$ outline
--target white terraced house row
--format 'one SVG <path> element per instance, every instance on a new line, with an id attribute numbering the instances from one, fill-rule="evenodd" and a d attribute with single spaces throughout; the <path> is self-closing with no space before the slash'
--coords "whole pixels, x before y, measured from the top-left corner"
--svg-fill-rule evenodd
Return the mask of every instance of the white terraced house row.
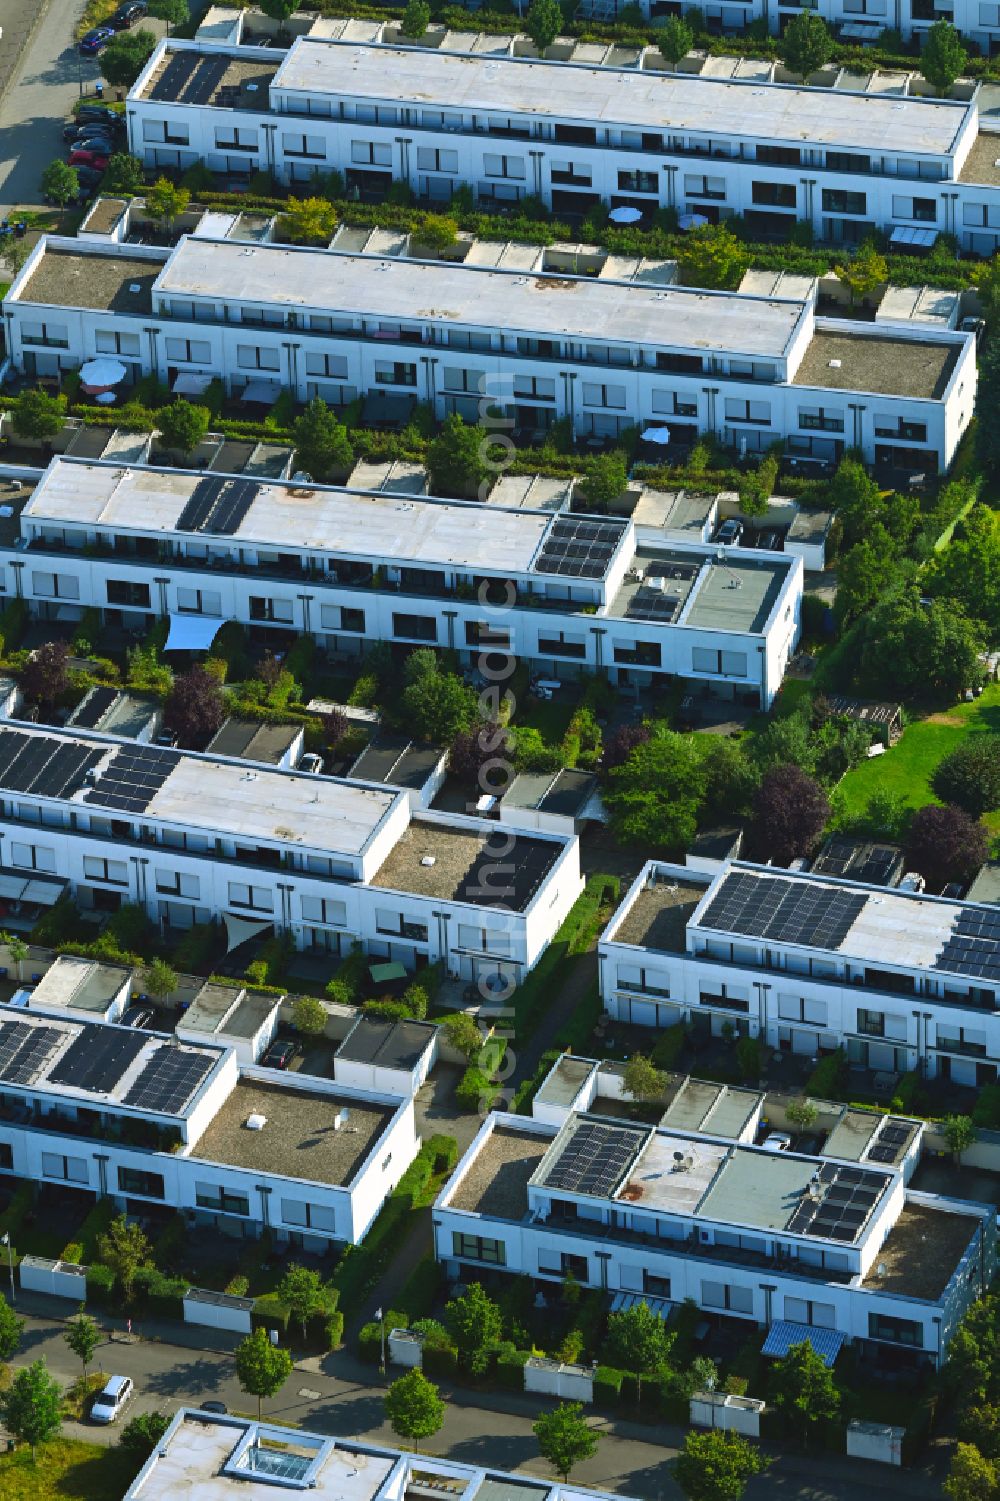
<path id="1" fill-rule="evenodd" d="M 272 769 L 234 759 L 141 746 L 93 733 L 40 728 L 11 721 L 0 729 L 0 868 L 45 883 L 37 899 L 47 905 L 54 877 L 68 887 L 80 908 L 114 912 L 123 902 L 141 905 L 167 936 L 213 918 L 224 923 L 231 947 L 272 930 L 289 935 L 296 947 L 336 957 L 359 943 L 372 958 L 408 968 L 441 960 L 454 977 L 503 989 L 518 983 L 535 964 L 582 888 L 577 838 L 506 830 L 498 841 L 495 825 L 458 815 L 412 814 L 406 792 L 305 773 Z"/>
<path id="2" fill-rule="evenodd" d="M 124 1213 L 143 1215 L 157 1204 L 183 1212 L 191 1226 L 211 1226 L 230 1236 L 258 1236 L 266 1227 L 280 1241 L 322 1254 L 333 1242 L 358 1243 L 417 1152 L 413 1100 L 349 1087 L 310 1075 L 281 1076 L 271 1069 L 239 1065 L 234 1047 L 213 1047 L 103 1021 L 78 1021 L 65 1009 L 46 1011 L 42 1006 L 29 1010 L 5 1008 L 0 1025 L 0 1176 L 12 1175 L 58 1192 L 61 1202 L 80 1202 L 79 1195 L 108 1198 Z"/>
<path id="3" fill-rule="evenodd" d="M 281 649 L 299 632 L 309 633 L 331 656 L 358 657 L 374 641 L 454 649 L 469 670 L 504 675 L 520 657 L 554 681 L 604 669 L 618 684 L 644 687 L 667 676 L 687 680 L 714 696 L 769 708 L 798 638 L 804 567 L 797 557 L 748 549 L 662 543 L 639 534 L 630 520 L 334 489 L 56 458 L 33 491 L 14 498 L 0 534 L 0 579 L 8 596 L 22 597 L 40 618 L 79 618 L 85 608 L 99 609 L 107 623 L 143 632 L 157 616 L 169 616 L 184 629 L 206 632 L 205 646 L 225 620 L 238 620 L 258 642 Z M 229 509 L 224 527 L 218 520 L 220 505 Z"/>
<path id="4" fill-rule="evenodd" d="M 995 907 L 795 871 L 730 861 L 714 874 L 650 860 L 638 876 L 599 941 L 600 983 L 605 1008 L 618 1020 L 663 1028 L 684 1021 L 696 1034 L 721 1036 L 724 1028 L 759 1037 L 773 1048 L 810 1057 L 844 1048 L 850 1067 L 896 1076 L 911 1070 L 973 1088 L 996 1082 L 1000 1060 L 1000 915 Z"/>
<path id="5" fill-rule="evenodd" d="M 872 464 L 935 472 L 948 467 L 975 408 L 976 372 L 973 335 L 912 325 L 891 326 L 818 318 L 813 301 L 512 271 L 185 236 L 172 251 L 48 237 L 40 241 L 3 302 L 7 349 L 14 366 L 31 376 L 53 375 L 103 352 L 120 357 L 133 377 L 152 373 L 181 392 L 202 389 L 213 378 L 246 399 L 272 401 L 279 388 L 341 406 L 365 397 L 365 421 L 404 417 L 415 401 L 474 420 L 499 408 L 516 433 L 539 436 L 557 419 L 568 418 L 575 437 L 611 439 L 630 426 L 664 425 L 678 442 L 709 431 L 742 454 L 764 451 L 781 439 L 797 454 L 829 460 L 854 447 Z"/>
<path id="6" fill-rule="evenodd" d="M 671 1104 L 658 1126 L 643 1125 L 594 1099 L 587 1114 L 571 1107 L 589 1060 L 562 1059 L 538 1094 L 571 1104 L 549 1120 L 491 1113 L 436 1201 L 433 1213 L 436 1255 L 450 1276 L 468 1280 L 489 1269 L 556 1283 L 571 1274 L 580 1284 L 608 1292 L 614 1308 L 642 1298 L 663 1314 L 689 1298 L 713 1317 L 768 1329 L 764 1353 L 783 1354 L 791 1343 L 808 1338 L 831 1364 L 844 1341 L 856 1344 L 863 1358 L 940 1365 L 961 1315 L 989 1284 L 996 1260 L 996 1218 L 992 1206 L 915 1192 L 907 1187 L 918 1157 L 922 1123 L 892 1118 L 882 1153 L 871 1153 L 867 1137 L 847 1126 L 831 1134 L 822 1152 L 773 1151 L 755 1143 L 763 1097 L 736 1090 L 700 1127 L 678 1122 Z M 706 1112 L 679 1112 L 689 1122 Z"/>
<path id="7" fill-rule="evenodd" d="M 362 195 L 383 193 L 393 181 L 405 181 L 420 198 L 447 203 L 457 186 L 468 184 L 482 204 L 510 205 L 529 195 L 558 212 L 583 214 L 596 202 L 645 210 L 667 207 L 715 221 L 739 213 L 753 232 L 784 235 L 802 221 L 823 241 L 856 243 L 874 228 L 900 234 L 904 243 L 931 245 L 938 233 L 954 234 L 962 249 L 992 255 L 1000 235 L 1000 138 L 974 100 L 946 100 L 715 77 L 301 38 L 282 56 L 209 43 L 164 41 L 128 94 L 129 147 L 148 166 L 182 168 L 201 160 L 214 172 L 238 176 L 263 168 L 290 185 L 336 169 Z"/>

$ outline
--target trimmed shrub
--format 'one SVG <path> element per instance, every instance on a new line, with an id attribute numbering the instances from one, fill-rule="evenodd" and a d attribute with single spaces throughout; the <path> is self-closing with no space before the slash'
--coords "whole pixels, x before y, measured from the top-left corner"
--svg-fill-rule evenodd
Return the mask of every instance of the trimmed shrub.
<path id="1" fill-rule="evenodd" d="M 454 1378 L 458 1368 L 458 1350 L 453 1344 L 425 1345 L 423 1352 L 423 1371 L 428 1378 Z"/>
<path id="2" fill-rule="evenodd" d="M 661 1070 L 669 1070 L 675 1068 L 685 1045 L 687 1038 L 687 1027 L 682 1021 L 664 1030 L 655 1043 L 651 1053 L 651 1058 L 654 1065 Z"/>
<path id="3" fill-rule="evenodd" d="M 245 1297 L 249 1289 L 249 1278 L 245 1275 L 241 1274 L 237 1274 L 232 1277 L 226 1285 L 224 1291 L 226 1295 L 234 1297 Z"/>
<path id="4" fill-rule="evenodd" d="M 96 1303 L 100 1306 L 108 1306 L 112 1301 L 116 1279 L 114 1270 L 102 1263 L 93 1263 L 87 1268 L 86 1281 L 87 1301 Z"/>
<path id="5" fill-rule="evenodd" d="M 327 1314 L 324 1323 L 324 1336 L 327 1349 L 333 1351 L 339 1348 L 343 1343 L 344 1321 L 344 1314 L 337 1309 Z"/>
<path id="6" fill-rule="evenodd" d="M 283 1335 L 287 1334 L 290 1317 L 290 1311 L 287 1305 L 274 1293 L 260 1295 L 255 1301 L 252 1317 L 253 1327 L 258 1328 L 276 1329 Z"/>
<path id="7" fill-rule="evenodd" d="M 524 1391 L 524 1367 L 531 1354 L 531 1351 L 506 1348 L 498 1353 L 496 1361 L 496 1376 L 500 1385 L 515 1391 Z"/>
<path id="8" fill-rule="evenodd" d="M 463 1075 L 456 1089 L 456 1102 L 460 1110 L 466 1113 L 484 1113 L 490 1109 L 500 1092 L 500 1086 L 494 1083 L 482 1069 L 471 1065 Z"/>
<path id="9" fill-rule="evenodd" d="M 360 1329 L 358 1339 L 358 1354 L 360 1359 L 367 1364 L 378 1365 L 380 1361 L 382 1333 L 380 1323 L 374 1321 L 364 1324 Z"/>
<path id="10" fill-rule="evenodd" d="M 458 1143 L 454 1137 L 444 1134 L 435 1134 L 425 1144 L 426 1150 L 431 1154 L 433 1163 L 433 1173 L 438 1174 L 450 1173 L 456 1166 L 458 1159 Z"/>
<path id="11" fill-rule="evenodd" d="M 846 1061 L 843 1049 L 839 1047 L 835 1052 L 820 1059 L 807 1080 L 805 1087 L 805 1092 L 808 1097 L 835 1101 L 840 1097 Z"/>
<path id="12" fill-rule="evenodd" d="M 625 1373 L 616 1368 L 604 1365 L 599 1365 L 594 1375 L 594 1401 L 597 1406 L 616 1407 L 620 1404 L 623 1382 Z"/>
<path id="13" fill-rule="evenodd" d="M 74 1241 L 69 1243 L 65 1246 L 60 1254 L 60 1260 L 76 1265 L 81 1265 L 83 1260 L 83 1244 Z"/>

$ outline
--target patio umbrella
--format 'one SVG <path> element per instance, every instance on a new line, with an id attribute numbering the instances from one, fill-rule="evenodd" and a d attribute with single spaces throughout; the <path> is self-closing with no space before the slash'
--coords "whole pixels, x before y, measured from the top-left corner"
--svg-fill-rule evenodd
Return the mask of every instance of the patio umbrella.
<path id="1" fill-rule="evenodd" d="M 686 213 L 678 217 L 678 227 L 684 231 L 707 225 L 709 221 L 706 217 L 697 213 Z"/>
<path id="2" fill-rule="evenodd" d="M 99 357 L 84 364 L 79 371 L 82 384 L 90 391 L 107 390 L 120 384 L 128 374 L 127 368 L 121 361 L 108 357 Z"/>
<path id="3" fill-rule="evenodd" d="M 621 206 L 612 210 L 609 214 L 609 220 L 616 224 L 632 224 L 640 221 L 642 217 L 642 212 L 632 206 Z"/>
<path id="4" fill-rule="evenodd" d="M 662 426 L 648 428 L 641 433 L 641 437 L 642 441 L 652 443 L 661 446 L 665 446 L 669 444 L 671 435 L 669 428 Z"/>

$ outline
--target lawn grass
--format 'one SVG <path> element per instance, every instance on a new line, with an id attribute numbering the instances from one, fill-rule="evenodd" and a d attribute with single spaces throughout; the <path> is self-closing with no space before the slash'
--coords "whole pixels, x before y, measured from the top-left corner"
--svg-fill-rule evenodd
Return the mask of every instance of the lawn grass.
<path id="1" fill-rule="evenodd" d="M 69 1439 L 59 1438 L 40 1447 L 33 1463 L 29 1447 L 24 1446 L 11 1453 L 0 1455 L 0 1494 L 4 1501 L 111 1501 L 123 1495 L 136 1473 L 135 1459 L 115 1446 L 108 1447 Z"/>
<path id="2" fill-rule="evenodd" d="M 838 798 L 849 816 L 861 816 L 873 793 L 887 791 L 898 796 L 908 809 L 939 801 L 931 789 L 931 778 L 939 762 L 971 733 L 997 733 L 1000 728 L 1000 684 L 991 684 L 980 698 L 970 703 L 963 702 L 908 725 L 898 743 L 882 756 L 864 762 L 845 776 L 838 787 Z M 993 833 L 1000 832 L 1000 812 L 986 816 L 985 822 Z"/>
<path id="3" fill-rule="evenodd" d="M 560 745 L 579 702 L 579 695 L 565 686 L 556 697 L 550 700 L 529 699 L 523 711 L 518 714 L 515 723 L 515 728 L 531 727 L 537 730 L 546 744 L 556 748 Z"/>

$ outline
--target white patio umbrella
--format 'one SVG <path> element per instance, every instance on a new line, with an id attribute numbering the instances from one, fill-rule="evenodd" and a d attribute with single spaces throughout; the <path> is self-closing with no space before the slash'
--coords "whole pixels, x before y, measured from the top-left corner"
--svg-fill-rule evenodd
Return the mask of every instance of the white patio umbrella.
<path id="1" fill-rule="evenodd" d="M 628 205 L 618 207 L 610 211 L 609 220 L 616 224 L 632 224 L 641 220 L 643 214 L 637 209 Z"/>
<path id="2" fill-rule="evenodd" d="M 84 364 L 79 372 L 82 383 L 92 389 L 111 388 L 121 383 L 126 377 L 128 373 L 127 367 L 120 361 L 109 357 L 99 357 Z"/>
<path id="3" fill-rule="evenodd" d="M 709 221 L 706 217 L 697 213 L 686 213 L 678 217 L 678 227 L 684 231 L 707 225 Z"/>
<path id="4" fill-rule="evenodd" d="M 671 435 L 669 428 L 663 426 L 649 427 L 641 433 L 641 437 L 642 441 L 652 443 L 661 446 L 665 446 L 669 444 Z"/>

